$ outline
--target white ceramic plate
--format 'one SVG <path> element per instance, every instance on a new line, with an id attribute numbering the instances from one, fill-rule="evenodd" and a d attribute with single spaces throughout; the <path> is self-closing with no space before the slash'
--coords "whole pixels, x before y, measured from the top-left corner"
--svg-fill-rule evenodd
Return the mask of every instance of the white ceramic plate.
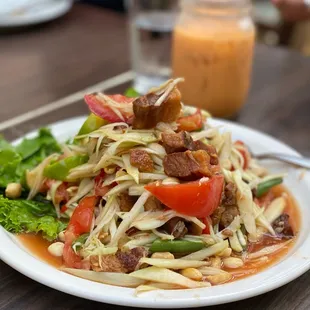
<path id="1" fill-rule="evenodd" d="M 302 217 L 301 230 L 295 246 L 283 260 L 266 270 L 253 276 L 235 282 L 213 287 L 187 290 L 163 291 L 154 291 L 140 294 L 137 298 L 134 294 L 134 289 L 117 287 L 101 284 L 78 278 L 62 272 L 41 261 L 26 250 L 13 235 L 6 232 L 1 227 L 0 232 L 0 258 L 5 262 L 23 274 L 43 284 L 64 292 L 81 297 L 102 302 L 127 306 L 155 308 L 180 308 L 212 305 L 230 302 L 247 298 L 264 293 L 279 287 L 293 280 L 310 269 L 310 227 L 308 221 L 310 217 L 309 199 L 310 185 L 310 178 L 308 174 L 301 180 L 299 179 L 300 171 L 281 164 L 272 164 L 265 163 L 272 171 L 287 171 L 288 175 L 285 180 L 285 185 L 291 190 L 301 209 Z M 295 155 L 299 155 L 296 151 L 271 137 L 240 125 L 225 121 L 213 120 L 212 125 L 224 125 L 222 129 L 233 132 L 233 139 L 240 139 L 244 141 L 250 146 L 254 153 L 269 151 L 275 151 Z M 50 126 L 55 136 L 61 141 L 73 136 L 79 129 L 84 119 L 80 117 L 56 123 Z"/>
<path id="2" fill-rule="evenodd" d="M 27 26 L 41 23 L 49 21 L 57 18 L 63 15 L 68 12 L 71 8 L 74 0 L 9 0 L 5 1 L 1 0 L 0 3 L 0 27 L 12 27 Z"/>

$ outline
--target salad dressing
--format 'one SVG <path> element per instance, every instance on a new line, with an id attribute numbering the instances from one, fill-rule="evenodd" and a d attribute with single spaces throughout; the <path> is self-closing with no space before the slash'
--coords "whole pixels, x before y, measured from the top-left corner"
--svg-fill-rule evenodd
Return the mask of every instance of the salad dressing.
<path id="1" fill-rule="evenodd" d="M 41 235 L 27 234 L 19 234 L 17 237 L 22 244 L 36 257 L 54 267 L 59 268 L 63 265 L 62 257 L 56 257 L 50 254 L 47 249 L 51 242 L 43 239 Z M 247 262 L 242 268 L 236 269 L 223 269 L 232 273 L 233 275 L 232 281 L 244 278 L 260 272 L 273 265 L 283 259 L 294 245 L 296 241 L 293 239 L 290 243 L 278 252 L 269 256 L 269 261 L 262 263 Z M 290 217 L 290 223 L 295 233 L 299 231 L 301 218 L 297 204 L 294 198 L 284 186 L 280 185 L 273 188 L 272 189 L 273 194 L 278 197 L 285 193 L 287 194 L 287 206 L 285 211 Z M 251 252 L 255 252 L 268 245 L 270 238 L 264 237 L 258 244 L 252 244 Z"/>
<path id="2" fill-rule="evenodd" d="M 48 248 L 52 243 L 43 238 L 40 234 L 28 234 L 25 233 L 17 235 L 18 240 L 31 252 L 31 253 L 42 261 L 43 261 L 54 267 L 59 268 L 62 266 L 62 257 L 57 257 L 52 255 L 48 252 Z"/>

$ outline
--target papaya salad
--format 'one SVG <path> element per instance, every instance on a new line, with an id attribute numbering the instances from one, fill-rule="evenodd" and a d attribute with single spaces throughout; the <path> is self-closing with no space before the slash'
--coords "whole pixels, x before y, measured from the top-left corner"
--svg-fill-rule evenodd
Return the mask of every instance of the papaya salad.
<path id="1" fill-rule="evenodd" d="M 141 96 L 131 91 L 132 97 L 94 93 L 85 96 L 85 101 L 89 108 L 90 114 L 75 137 L 65 143 L 59 144 L 47 129 L 41 129 L 37 137 L 23 140 L 18 146 L 12 146 L 2 138 L 0 142 L 0 224 L 9 232 L 35 234 L 50 241 L 46 245 L 50 254 L 61 259 L 61 270 L 76 276 L 106 284 L 136 288 L 137 292 L 158 289 L 177 289 L 207 287 L 228 282 L 248 274 L 253 274 L 269 264 L 280 253 L 285 253 L 296 237 L 298 230 L 290 211 L 294 206 L 289 195 L 281 185 L 284 175 L 272 175 L 253 158 L 246 144 L 241 141 L 233 141 L 231 133 L 220 127 L 210 126 L 208 112 L 182 105 L 178 84 L 184 80 L 180 78 L 171 80 Z"/>

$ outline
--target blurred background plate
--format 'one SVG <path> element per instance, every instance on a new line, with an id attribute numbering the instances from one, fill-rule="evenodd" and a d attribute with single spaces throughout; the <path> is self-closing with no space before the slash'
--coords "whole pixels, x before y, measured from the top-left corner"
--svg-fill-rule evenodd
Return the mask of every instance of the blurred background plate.
<path id="1" fill-rule="evenodd" d="M 0 1 L 0 27 L 14 27 L 27 26 L 49 21 L 57 18 L 63 15 L 68 12 L 71 8 L 74 0 L 9 0 L 7 1 Z"/>

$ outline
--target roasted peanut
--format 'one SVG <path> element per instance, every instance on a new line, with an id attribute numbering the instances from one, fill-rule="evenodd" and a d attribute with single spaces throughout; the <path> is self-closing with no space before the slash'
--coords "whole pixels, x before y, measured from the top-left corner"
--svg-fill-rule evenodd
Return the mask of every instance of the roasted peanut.
<path id="1" fill-rule="evenodd" d="M 14 199 L 17 198 L 19 198 L 21 194 L 22 188 L 21 184 L 17 183 L 9 183 L 6 188 L 5 193 L 6 197 Z"/>
<path id="2" fill-rule="evenodd" d="M 52 244 L 48 247 L 48 252 L 54 256 L 61 257 L 63 255 L 64 243 L 60 242 L 56 242 Z"/>
<path id="3" fill-rule="evenodd" d="M 156 252 L 152 254 L 151 258 L 166 259 L 173 259 L 175 258 L 173 254 L 169 252 Z"/>
<path id="4" fill-rule="evenodd" d="M 226 248 L 226 249 L 219 253 L 218 256 L 223 257 L 230 257 L 232 253 L 232 249 L 230 248 Z"/>
<path id="5" fill-rule="evenodd" d="M 222 263 L 222 261 L 220 257 L 216 256 L 215 257 L 211 257 L 210 259 L 211 263 L 211 267 L 212 267 L 216 268 L 221 269 Z"/>
<path id="6" fill-rule="evenodd" d="M 238 268 L 243 266 L 244 265 L 244 261 L 243 263 L 242 259 L 234 257 L 226 257 L 228 258 L 223 258 L 223 263 L 225 267 L 230 268 Z"/>
<path id="7" fill-rule="evenodd" d="M 214 245 L 216 242 L 215 241 L 211 236 L 205 235 L 203 239 L 204 242 L 209 246 Z"/>
<path id="8" fill-rule="evenodd" d="M 232 275 L 230 273 L 226 272 L 222 272 L 216 275 L 212 275 L 204 277 L 210 282 L 210 283 L 214 285 L 219 284 L 221 284 L 229 281 L 230 279 L 231 281 Z"/>
<path id="9" fill-rule="evenodd" d="M 181 270 L 181 274 L 186 277 L 196 281 L 201 281 L 203 277 L 202 273 L 197 269 L 195 268 L 188 268 Z"/>
<path id="10" fill-rule="evenodd" d="M 61 231 L 58 235 L 58 239 L 62 242 L 65 242 L 65 231 Z"/>

